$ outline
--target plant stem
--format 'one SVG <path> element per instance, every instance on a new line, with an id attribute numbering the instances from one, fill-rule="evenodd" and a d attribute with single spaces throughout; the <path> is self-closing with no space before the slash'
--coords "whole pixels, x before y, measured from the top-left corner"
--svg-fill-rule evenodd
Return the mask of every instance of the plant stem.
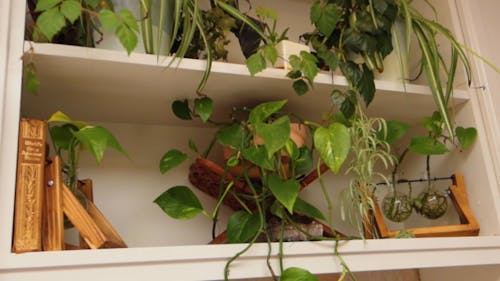
<path id="1" fill-rule="evenodd" d="M 333 212 L 333 205 L 330 197 L 326 189 L 326 187 L 322 177 L 321 168 L 321 161 L 318 161 L 317 170 L 318 178 L 322 192 L 327 203 L 328 212 L 328 216 L 327 221 L 329 227 L 333 229 L 333 218 L 332 220 Z"/>

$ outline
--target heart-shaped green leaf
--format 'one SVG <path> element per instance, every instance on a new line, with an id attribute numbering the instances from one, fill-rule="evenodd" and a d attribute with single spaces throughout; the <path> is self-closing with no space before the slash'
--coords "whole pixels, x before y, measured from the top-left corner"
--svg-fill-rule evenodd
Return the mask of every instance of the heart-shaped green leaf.
<path id="1" fill-rule="evenodd" d="M 243 141 L 245 137 L 245 129 L 240 123 L 234 123 L 230 125 L 222 128 L 216 133 L 216 139 L 221 145 L 235 149 L 239 149 L 242 145 Z"/>
<path id="2" fill-rule="evenodd" d="M 49 123 L 58 122 L 71 124 L 80 129 L 89 125 L 85 122 L 72 120 L 69 116 L 64 113 L 60 111 L 58 111 L 51 115 L 47 122 Z"/>
<path id="3" fill-rule="evenodd" d="M 304 269 L 295 267 L 285 269 L 280 279 L 282 281 L 318 281 L 318 279 L 312 274 L 308 271 Z"/>
<path id="4" fill-rule="evenodd" d="M 271 159 L 268 158 L 267 153 L 267 152 L 264 146 L 252 146 L 250 147 L 242 150 L 242 154 L 243 158 L 247 160 L 253 164 L 257 166 L 268 170 L 272 170 L 274 167 Z"/>
<path id="5" fill-rule="evenodd" d="M 427 155 L 434 155 L 443 154 L 449 151 L 447 147 L 442 143 L 438 141 L 434 138 L 427 136 L 417 136 L 413 137 L 409 146 L 409 150 L 418 154 Z"/>
<path id="6" fill-rule="evenodd" d="M 377 133 L 377 137 L 380 139 L 384 140 L 388 143 L 390 144 L 394 143 L 403 137 L 408 131 L 411 127 L 411 126 L 405 123 L 399 121 L 393 120 L 388 120 L 390 121 L 386 121 L 387 130 L 388 131 L 384 133 L 380 128 L 378 132 Z"/>
<path id="7" fill-rule="evenodd" d="M 334 173 L 338 173 L 341 166 L 344 162 L 350 149 L 351 143 L 350 133 L 347 127 L 339 123 L 333 123 L 327 128 L 321 127 L 316 129 L 314 133 L 314 142 L 317 150 L 322 160 Z"/>
<path id="8" fill-rule="evenodd" d="M 70 148 L 70 144 L 71 142 L 74 138 L 74 133 L 79 129 L 74 126 L 70 124 L 65 124 L 61 126 L 53 126 L 49 128 L 49 132 L 50 134 L 51 140 L 54 146 L 60 149 L 67 150 Z"/>
<path id="9" fill-rule="evenodd" d="M 231 216 L 228 222 L 227 229 L 227 239 L 229 243 L 243 243 L 248 241 L 258 233 L 261 224 L 260 217 L 258 213 L 250 213 L 243 211 L 238 211 Z"/>
<path id="10" fill-rule="evenodd" d="M 463 149 L 466 149 L 472 145 L 477 137 L 477 131 L 475 128 L 471 127 L 467 128 L 462 127 L 458 127 L 455 129 L 455 133 L 460 144 Z"/>
<path id="11" fill-rule="evenodd" d="M 271 116 L 280 110 L 287 102 L 287 100 L 279 100 L 281 101 L 277 101 L 262 103 L 252 109 L 249 115 L 249 120 L 251 124 L 254 124 L 264 122 L 267 118 Z"/>
<path id="12" fill-rule="evenodd" d="M 306 82 L 302 79 L 297 79 L 299 80 L 294 81 L 292 86 L 297 95 L 301 96 L 305 94 L 306 94 L 309 89 L 309 87 Z"/>
<path id="13" fill-rule="evenodd" d="M 337 8 L 338 7 L 334 4 L 320 5 L 320 1 L 316 1 L 311 8 L 311 13 L 310 17 L 312 22 L 323 35 L 327 38 L 329 37 L 335 28 L 339 18 Z"/>
<path id="14" fill-rule="evenodd" d="M 88 126 L 81 129 L 77 132 L 74 135 L 83 146 L 89 149 L 99 165 L 103 157 L 105 151 L 107 147 L 110 147 L 125 155 L 127 155 L 111 132 L 104 128 L 99 126 Z"/>
<path id="15" fill-rule="evenodd" d="M 296 200 L 294 207 L 294 212 L 296 212 L 302 215 L 304 215 L 308 217 L 317 219 L 322 220 L 326 220 L 324 216 L 321 212 L 321 211 L 311 204 L 305 201 L 298 197 Z"/>
<path id="16" fill-rule="evenodd" d="M 64 16 L 56 6 L 47 10 L 40 14 L 40 15 L 37 19 L 36 24 L 41 31 L 47 38 L 50 42 L 54 36 L 59 33 L 66 24 Z"/>
<path id="17" fill-rule="evenodd" d="M 296 159 L 295 164 L 296 164 L 295 169 L 295 174 L 298 175 L 303 175 L 311 171 L 314 162 L 313 155 L 313 150 L 306 146 L 303 146 L 299 148 L 299 157 Z"/>
<path id="18" fill-rule="evenodd" d="M 276 47 L 272 45 L 265 45 L 263 50 L 265 58 L 273 65 L 275 65 L 276 62 L 278 57 L 278 53 Z"/>
<path id="19" fill-rule="evenodd" d="M 139 30 L 138 19 L 135 18 L 135 17 L 130 10 L 124 9 L 123 9 L 118 12 L 119 17 L 123 22 L 128 27 L 132 30 L 138 32 Z"/>
<path id="20" fill-rule="evenodd" d="M 191 120 L 192 118 L 191 113 L 189 108 L 189 104 L 187 99 L 183 99 L 185 100 L 176 100 L 172 103 L 171 108 L 175 116 L 182 120 Z"/>
<path id="21" fill-rule="evenodd" d="M 170 150 L 164 154 L 160 161 L 159 167 L 162 174 L 179 165 L 187 159 L 187 154 L 184 153 L 176 149 L 172 149 Z"/>
<path id="22" fill-rule="evenodd" d="M 128 26 L 124 24 L 120 24 L 117 28 L 115 32 L 115 34 L 129 55 L 136 48 L 138 41 L 137 34 Z"/>
<path id="23" fill-rule="evenodd" d="M 99 12 L 98 17 L 104 29 L 108 31 L 113 31 L 118 27 L 120 23 L 119 19 L 116 14 L 112 11 L 108 9 L 104 9 Z"/>
<path id="24" fill-rule="evenodd" d="M 319 71 L 318 67 L 317 66 L 317 62 L 318 62 L 316 57 L 310 53 L 306 51 L 302 51 L 301 50 L 300 55 L 302 59 L 301 68 L 301 70 L 303 74 L 307 79 L 312 86 L 313 82 L 313 81 Z"/>
<path id="25" fill-rule="evenodd" d="M 300 185 L 298 181 L 294 179 L 291 179 L 284 181 L 278 175 L 273 173 L 268 176 L 267 182 L 271 191 L 276 199 L 291 213 L 293 213 L 295 203 L 299 193 Z"/>
<path id="26" fill-rule="evenodd" d="M 194 217 L 203 211 L 202 206 L 195 194 L 186 186 L 176 186 L 167 190 L 153 201 L 168 215 L 173 218 L 178 219 L 189 219 Z"/>
<path id="27" fill-rule="evenodd" d="M 263 123 L 259 123 L 255 124 L 255 130 L 257 135 L 262 138 L 265 147 L 268 153 L 268 157 L 271 158 L 273 154 L 283 148 L 290 137 L 290 120 L 288 116 L 284 116 L 269 124 Z"/>
<path id="28" fill-rule="evenodd" d="M 62 1 L 63 0 L 40 0 L 36 2 L 36 7 L 35 11 L 38 12 L 44 11 L 54 7 Z"/>
<path id="29" fill-rule="evenodd" d="M 60 8 L 61 13 L 72 23 L 73 23 L 80 17 L 82 9 L 82 7 L 79 1 L 73 0 L 67 0 L 62 3 L 62 4 Z"/>
<path id="30" fill-rule="evenodd" d="M 211 115 L 213 111 L 213 100 L 207 97 L 202 97 L 204 98 L 198 98 L 194 100 L 194 105 L 195 111 L 200 117 L 203 122 L 207 121 Z"/>
<path id="31" fill-rule="evenodd" d="M 260 72 L 266 68 L 266 62 L 264 56 L 260 53 L 256 53 L 252 55 L 246 60 L 246 64 L 251 76 L 254 76 L 255 74 Z"/>

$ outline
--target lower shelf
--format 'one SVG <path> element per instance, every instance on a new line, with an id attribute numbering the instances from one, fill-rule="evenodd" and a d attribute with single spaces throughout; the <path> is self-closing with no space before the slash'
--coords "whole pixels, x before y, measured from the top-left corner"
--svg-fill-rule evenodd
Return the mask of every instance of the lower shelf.
<path id="1" fill-rule="evenodd" d="M 2 262 L 0 273 L 23 271 L 42 274 L 61 274 L 78 273 L 79 278 L 87 277 L 102 273 L 109 274 L 118 280 L 138 280 L 138 276 L 176 276 L 175 280 L 208 280 L 221 279 L 226 261 L 244 248 L 245 244 L 227 244 L 225 245 L 207 245 L 91 250 L 66 251 L 62 252 L 40 252 L 20 254 L 12 254 Z M 352 271 L 390 270 L 395 269 L 444 267 L 469 265 L 496 264 L 500 263 L 500 237 L 484 236 L 480 237 L 434 238 L 368 240 L 364 241 L 358 240 L 342 242 L 339 245 L 339 252 Z M 307 269 L 316 274 L 333 273 L 341 271 L 338 259 L 333 255 L 334 243 L 328 242 L 292 242 L 284 244 L 285 260 L 285 267 L 299 266 Z M 267 252 L 267 244 L 257 244 L 231 266 L 231 278 L 255 278 L 269 275 L 265 263 Z M 274 255 L 271 262 L 277 270 L 278 264 Z M 273 253 L 277 252 L 278 244 L 272 243 Z"/>

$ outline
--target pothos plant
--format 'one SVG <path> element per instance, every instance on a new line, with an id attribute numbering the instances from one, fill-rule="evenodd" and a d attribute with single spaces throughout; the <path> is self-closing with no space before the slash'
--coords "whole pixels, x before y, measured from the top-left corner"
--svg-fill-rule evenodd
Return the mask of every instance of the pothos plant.
<path id="1" fill-rule="evenodd" d="M 221 182 L 220 191 L 215 209 L 210 212 L 204 209 L 194 193 L 187 186 L 174 186 L 159 196 L 155 201 L 169 216 L 178 219 L 189 219 L 201 213 L 205 215 L 216 224 L 222 203 L 229 196 L 234 196 L 241 206 L 241 210 L 235 212 L 230 218 L 227 224 L 227 243 L 248 243 L 227 262 L 224 272 L 224 278 L 228 280 L 231 264 L 258 241 L 265 241 L 269 246 L 268 267 L 275 280 L 279 274 L 282 280 L 295 280 L 300 277 L 304 280 L 317 280 L 314 276 L 305 269 L 283 267 L 283 231 L 285 224 L 291 225 L 310 239 L 317 240 L 329 239 L 339 241 L 339 237 L 326 238 L 312 235 L 298 225 L 297 216 L 327 222 L 325 216 L 314 206 L 299 197 L 301 186 L 298 178 L 313 169 L 313 150 L 317 152 L 321 160 L 317 163 L 317 169 L 322 161 L 337 174 L 349 151 L 351 140 L 348 128 L 341 123 L 333 122 L 327 127 L 308 122 L 312 129 L 311 147 L 298 145 L 290 138 L 291 122 L 291 115 L 283 111 L 286 100 L 262 103 L 250 110 L 246 119 L 225 124 L 217 131 L 214 138 L 215 142 L 231 149 L 232 153 L 223 166 L 226 174 L 232 166 L 243 165 L 242 175 L 234 174 L 231 180 Z M 269 220 L 272 216 L 280 225 L 278 260 L 280 266 L 278 274 L 270 263 L 271 252 L 269 228 Z M 187 154 L 176 149 L 172 149 L 163 156 L 160 162 L 160 169 L 163 173 L 175 167 L 188 158 Z M 202 116 L 205 114 L 198 108 L 190 108 L 187 102 L 176 106 L 176 114 L 185 117 Z M 258 179 L 252 179 L 249 174 L 250 169 L 258 169 Z M 344 274 L 350 272 L 339 254 L 335 251 L 344 269 Z M 242 183 L 249 188 L 247 192 L 240 191 L 235 187 Z M 321 185 L 328 205 L 331 201 L 325 186 Z"/>
<path id="2" fill-rule="evenodd" d="M 61 158 L 63 171 L 66 184 L 70 189 L 81 201 L 85 202 L 85 197 L 80 194 L 77 187 L 78 181 L 78 175 L 80 154 L 85 150 L 88 149 L 99 165 L 102 160 L 105 152 L 108 147 L 112 148 L 121 153 L 127 155 L 124 150 L 110 131 L 101 126 L 95 126 L 83 121 L 77 121 L 73 120 L 68 116 L 62 112 L 58 111 L 51 116 L 48 121 L 51 140 L 55 154 Z"/>

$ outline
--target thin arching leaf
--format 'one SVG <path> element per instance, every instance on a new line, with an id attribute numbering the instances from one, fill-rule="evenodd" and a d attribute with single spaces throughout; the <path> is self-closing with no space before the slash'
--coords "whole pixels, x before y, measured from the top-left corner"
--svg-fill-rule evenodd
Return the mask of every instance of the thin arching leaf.
<path id="1" fill-rule="evenodd" d="M 140 22 L 141 32 L 145 50 L 147 54 L 154 54 L 154 48 L 153 43 L 154 39 L 153 36 L 152 9 L 151 11 L 152 0 L 139 0 L 140 10 L 140 14 L 141 18 Z M 158 30 L 161 30 L 162 25 L 158 25 Z"/>
<path id="2" fill-rule="evenodd" d="M 453 140 L 453 131 L 451 122 L 445 99 L 442 88 L 439 78 L 439 74 L 436 70 L 435 57 L 428 43 L 429 41 L 419 24 L 415 22 L 414 29 L 415 33 L 422 51 L 422 57 L 424 68 L 428 82 L 432 92 L 434 99 L 439 111 L 442 115 L 443 121 L 450 135 Z"/>

